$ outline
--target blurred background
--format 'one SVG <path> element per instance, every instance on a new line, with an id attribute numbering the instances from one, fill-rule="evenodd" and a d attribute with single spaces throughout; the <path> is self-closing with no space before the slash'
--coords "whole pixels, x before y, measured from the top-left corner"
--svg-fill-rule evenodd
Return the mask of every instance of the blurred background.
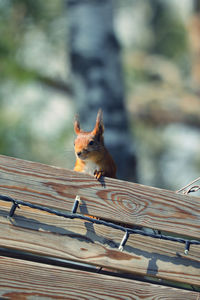
<path id="1" fill-rule="evenodd" d="M 103 108 L 105 128 L 105 141 L 118 166 L 118 178 L 133 181 L 152 186 L 176 190 L 199 176 L 200 170 L 200 33 L 200 0 L 113 0 L 0 0 L 0 153 L 7 155 L 66 168 L 73 169 L 75 159 L 73 147 L 74 134 L 73 129 L 74 114 L 79 113 L 82 129 L 92 130 L 99 107 Z"/>

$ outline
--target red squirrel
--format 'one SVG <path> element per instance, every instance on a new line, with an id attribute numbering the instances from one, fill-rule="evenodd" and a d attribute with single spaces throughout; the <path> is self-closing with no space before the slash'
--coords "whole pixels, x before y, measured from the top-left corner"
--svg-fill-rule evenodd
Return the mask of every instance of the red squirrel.
<path id="1" fill-rule="evenodd" d="M 76 160 L 75 164 L 74 171 L 87 173 L 94 176 L 98 180 L 103 176 L 111 177 L 112 178 L 116 178 L 116 166 L 111 156 L 106 148 L 104 144 L 104 139 L 103 135 L 104 131 L 103 118 L 103 114 L 101 109 L 99 109 L 96 120 L 95 128 L 90 132 L 86 132 L 80 129 L 80 124 L 77 118 L 74 123 L 74 129 L 77 136 L 74 143 L 75 152 L 76 156 Z"/>

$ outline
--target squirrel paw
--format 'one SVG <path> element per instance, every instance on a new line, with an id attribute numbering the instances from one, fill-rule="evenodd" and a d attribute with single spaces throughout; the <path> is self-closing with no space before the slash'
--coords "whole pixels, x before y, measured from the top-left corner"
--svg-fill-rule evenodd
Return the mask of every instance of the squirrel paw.
<path id="1" fill-rule="evenodd" d="M 97 180 L 99 180 L 101 177 L 101 175 L 102 177 L 104 172 L 103 171 L 99 171 L 95 170 L 94 175 Z"/>

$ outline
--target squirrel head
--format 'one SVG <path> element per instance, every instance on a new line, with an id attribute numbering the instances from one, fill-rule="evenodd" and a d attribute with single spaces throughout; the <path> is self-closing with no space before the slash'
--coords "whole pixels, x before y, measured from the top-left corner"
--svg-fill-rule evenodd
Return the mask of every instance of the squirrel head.
<path id="1" fill-rule="evenodd" d="M 88 159 L 95 160 L 95 158 L 98 154 L 104 147 L 104 140 L 103 135 L 104 131 L 103 118 L 103 114 L 101 109 L 100 108 L 97 114 L 96 123 L 94 129 L 90 132 L 83 131 L 80 127 L 80 123 L 77 116 L 76 117 L 74 124 L 74 129 L 77 136 L 74 143 L 75 151 L 76 155 L 79 159 L 84 160 Z"/>

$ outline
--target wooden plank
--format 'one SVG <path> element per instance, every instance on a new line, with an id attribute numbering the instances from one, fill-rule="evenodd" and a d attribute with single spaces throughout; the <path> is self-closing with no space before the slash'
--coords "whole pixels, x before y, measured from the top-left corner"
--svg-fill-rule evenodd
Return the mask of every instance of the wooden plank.
<path id="1" fill-rule="evenodd" d="M 23 299 L 48 297 L 48 299 L 142 299 L 159 299 L 194 300 L 199 299 L 199 293 L 170 287 L 156 285 L 144 282 L 109 276 L 59 267 L 32 262 L 19 260 L 0 256 L 0 297 L 12 299 Z"/>
<path id="2" fill-rule="evenodd" d="M 144 244 L 141 250 L 134 247 L 135 239 L 125 246 L 123 253 L 114 247 L 107 240 L 103 243 L 99 243 L 98 236 L 96 233 L 86 235 L 82 235 L 67 231 L 67 230 L 60 235 L 51 232 L 52 228 L 49 226 L 43 227 L 42 224 L 37 224 L 37 230 L 32 230 L 11 225 L 5 216 L 0 216 L 0 247 L 23 251 L 34 254 L 47 257 L 51 257 L 70 260 L 77 262 L 88 263 L 96 266 L 109 268 L 115 270 L 127 272 L 144 276 L 150 276 L 163 279 L 170 280 L 177 282 L 186 283 L 200 286 L 200 262 L 189 259 L 180 257 L 182 256 L 172 254 L 169 256 L 163 253 L 160 253 L 154 244 L 154 252 L 152 252 L 152 247 L 148 248 L 148 243 Z M 86 226 L 88 233 L 88 224 Z"/>
<path id="3" fill-rule="evenodd" d="M 113 179 L 105 178 L 105 186 L 103 186 L 97 181 L 90 176 L 63 169 L 3 156 L 0 156 L 0 193 L 12 196 L 14 198 L 61 209 L 69 211 L 72 207 L 75 197 L 77 194 L 81 197 L 82 201 L 78 211 L 87 214 L 115 221 L 163 230 L 179 234 L 184 234 L 194 238 L 200 238 L 200 199 L 192 196 L 180 195 L 170 191 L 155 188 Z"/>
<path id="4" fill-rule="evenodd" d="M 90 223 L 79 220 L 72 220 L 57 216 L 41 211 L 28 208 L 23 206 L 15 212 L 15 216 L 12 219 L 12 224 L 19 227 L 30 229 L 45 231 L 77 238 L 80 237 L 85 240 L 92 241 L 107 245 L 112 248 L 118 248 L 122 239 L 124 234 L 122 231 L 113 229 L 108 227 Z M 184 258 L 188 261 L 189 260 L 200 262 L 200 246 L 196 245 L 191 245 L 188 256 L 184 254 L 185 245 L 180 243 L 150 238 L 139 235 L 130 235 L 125 247 L 126 251 L 135 251 L 138 253 L 141 251 L 146 251 L 150 257 L 150 253 L 156 253 L 160 255 L 175 257 L 180 257 Z M 7 218 L 11 205 L 6 202 L 0 204 L 0 216 L 2 216 L 6 224 L 10 224 L 10 222 Z"/>

